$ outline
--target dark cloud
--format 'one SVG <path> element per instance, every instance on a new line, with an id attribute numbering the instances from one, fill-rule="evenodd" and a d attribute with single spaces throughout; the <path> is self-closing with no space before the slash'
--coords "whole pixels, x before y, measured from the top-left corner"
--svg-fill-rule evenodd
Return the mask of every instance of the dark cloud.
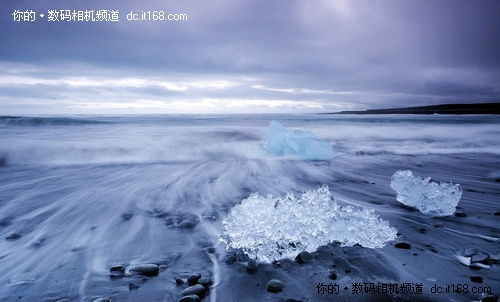
<path id="1" fill-rule="evenodd" d="M 325 111 L 340 108 L 374 108 L 379 106 L 432 104 L 443 101 L 490 101 L 500 99 L 500 0 L 456 1 L 452 0 L 390 1 L 325 0 L 319 1 L 276 1 L 192 0 L 186 1 L 56 0 L 22 1 L 4 0 L 0 3 L 0 35 L 3 43 L 0 49 L 0 76 L 4 76 L 0 92 L 4 97 L 51 99 L 76 99 L 82 102 L 106 96 L 111 100 L 133 102 L 139 99 L 152 99 L 167 102 L 205 98 L 257 100 L 284 100 L 322 104 Z M 238 82 L 223 89 L 209 89 L 194 86 L 182 91 L 165 89 L 154 85 L 135 87 L 104 85 L 97 87 L 73 86 L 62 83 L 24 85 L 10 84 L 8 79 L 13 73 L 25 77 L 59 81 L 66 78 L 78 77 L 106 79 L 137 78 L 175 82 L 190 82 L 225 79 Z M 115 9 L 120 11 L 122 21 L 115 23 L 14 23 L 10 15 L 14 9 L 33 9 L 40 13 L 52 9 Z M 162 10 L 189 14 L 188 22 L 130 22 L 123 19 L 131 10 Z"/>

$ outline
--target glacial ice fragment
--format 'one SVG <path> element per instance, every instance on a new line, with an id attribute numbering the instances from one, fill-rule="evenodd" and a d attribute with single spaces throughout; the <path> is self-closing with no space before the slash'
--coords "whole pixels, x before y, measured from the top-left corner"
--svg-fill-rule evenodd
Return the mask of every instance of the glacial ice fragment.
<path id="1" fill-rule="evenodd" d="M 351 246 L 358 244 L 370 248 L 382 248 L 386 242 L 396 238 L 396 229 L 390 227 L 388 222 L 381 219 L 371 210 L 358 208 L 351 206 L 341 206 L 337 204 L 329 190 L 328 186 L 324 185 L 318 189 L 308 191 L 299 196 L 290 193 L 283 197 L 264 196 L 254 193 L 233 208 L 223 222 L 223 230 L 222 239 L 228 248 L 240 249 L 251 258 L 261 262 L 269 262 L 285 258 L 294 259 L 300 251 L 314 252 L 321 246 L 334 242 L 339 242 L 343 246 Z"/>
<path id="2" fill-rule="evenodd" d="M 462 194 L 462 190 L 459 184 L 447 183 L 439 183 L 432 181 L 430 177 L 424 178 L 413 176 L 412 171 L 408 170 L 399 170 L 394 173 L 391 179 L 391 188 L 397 192 L 397 200 L 402 203 L 408 206 L 414 207 L 424 214 L 432 216 L 448 216 L 453 214 Z"/>
<path id="3" fill-rule="evenodd" d="M 268 128 L 266 140 L 263 146 L 265 150 L 272 154 L 279 156 L 288 155 L 295 155 L 310 160 L 329 160 L 336 156 L 337 154 L 327 142 L 321 140 L 311 133 L 298 130 L 287 129 L 279 123 L 275 121 L 271 121 Z"/>

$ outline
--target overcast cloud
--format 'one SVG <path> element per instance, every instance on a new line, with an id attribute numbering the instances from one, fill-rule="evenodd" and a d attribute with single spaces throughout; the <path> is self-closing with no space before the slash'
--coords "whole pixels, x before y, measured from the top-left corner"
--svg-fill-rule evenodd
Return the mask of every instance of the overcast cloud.
<path id="1" fill-rule="evenodd" d="M 369 1 L 339 0 L 300 1 L 296 0 L 149 0 L 143 1 L 121 0 L 49 0 L 29 1 L 1 0 L 0 5 L 0 114 L 102 113 L 255 112 L 314 112 L 425 105 L 441 103 L 491 102 L 500 100 L 500 1 L 418 0 Z M 11 13 L 15 10 L 31 9 L 43 14 L 49 9 L 111 9 L 120 11 L 120 23 L 53 23 L 47 22 L 13 23 Z M 124 19 L 131 10 L 164 10 L 174 13 L 187 13 L 189 20 L 182 22 L 131 22 Z"/>

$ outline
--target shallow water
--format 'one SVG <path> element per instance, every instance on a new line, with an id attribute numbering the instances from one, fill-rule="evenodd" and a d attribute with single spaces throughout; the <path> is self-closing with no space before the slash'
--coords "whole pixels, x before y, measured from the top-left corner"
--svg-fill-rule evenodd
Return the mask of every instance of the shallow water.
<path id="1" fill-rule="evenodd" d="M 216 284 L 205 301 L 277 301 L 289 298 L 317 301 L 329 301 L 339 296 L 346 300 L 389 299 L 368 295 L 351 295 L 351 282 L 417 282 L 423 284 L 424 298 L 437 301 L 464 301 L 480 299 L 480 294 L 430 294 L 431 286 L 455 283 L 490 287 L 495 294 L 500 295 L 500 270 L 498 264 L 475 271 L 459 263 L 454 255 L 463 248 L 476 248 L 490 254 L 500 253 L 500 217 L 492 214 L 500 209 L 500 117 L 496 116 L 326 115 L 285 115 L 175 116 L 160 115 L 156 116 L 77 116 L 28 118 L 0 117 L 0 285 L 0 301 L 52 301 L 62 298 L 86 302 L 101 296 L 109 296 L 115 301 L 176 301 L 184 287 L 175 285 L 174 277 L 196 271 L 216 278 Z M 278 266 L 262 263 L 255 274 L 248 274 L 240 261 L 230 265 L 223 262 L 226 254 L 221 238 L 221 221 L 233 206 L 254 192 L 279 195 L 319 188 L 323 184 L 328 185 L 339 202 L 372 209 L 400 233 L 398 239 L 410 242 L 411 250 L 398 249 L 389 244 L 380 249 L 331 245 L 319 248 L 312 263 L 300 265 L 292 261 L 284 261 Z M 410 169 L 417 175 L 461 184 L 464 191 L 459 206 L 468 216 L 433 218 L 399 204 L 389 185 L 392 173 L 399 169 Z M 311 131 L 343 154 L 329 161 L 307 161 L 270 155 L 261 146 L 270 120 L 276 120 L 288 127 Z M 116 279 L 109 279 L 109 269 L 112 264 L 156 263 L 165 265 L 157 277 L 143 279 L 136 276 Z M 338 282 L 342 289 L 340 295 L 319 295 L 315 286 L 320 283 Z M 280 294 L 267 293 L 265 285 L 270 278 L 280 278 L 286 285 Z M 172 219 L 189 221 L 195 214 L 200 222 L 193 228 L 183 228 L 171 223 Z M 469 281 L 470 275 L 481 275 L 485 280 L 480 284 Z M 141 286 L 139 290 L 129 291 L 128 282 L 135 282 Z M 327 275 L 334 269 L 339 279 L 332 281 Z M 15 240 L 5 240 L 13 232 L 22 236 Z M 214 246 L 215 254 L 208 253 L 206 248 Z M 408 299 L 417 299 L 423 296 L 404 295 Z"/>

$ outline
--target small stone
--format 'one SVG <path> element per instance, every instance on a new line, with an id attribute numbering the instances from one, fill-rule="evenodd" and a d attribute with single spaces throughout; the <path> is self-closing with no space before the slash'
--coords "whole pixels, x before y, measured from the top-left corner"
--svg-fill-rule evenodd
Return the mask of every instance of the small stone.
<path id="1" fill-rule="evenodd" d="M 279 280 L 275 279 L 271 279 L 273 280 L 268 281 L 266 285 L 268 291 L 271 292 L 276 293 L 282 291 L 283 287 L 284 289 L 284 284 Z"/>
<path id="2" fill-rule="evenodd" d="M 249 260 L 245 266 L 246 271 L 249 273 L 253 273 L 257 271 L 257 264 L 255 260 L 250 260 L 250 262 Z"/>
<path id="3" fill-rule="evenodd" d="M 178 226 L 179 228 L 186 229 L 194 228 L 197 224 L 196 222 L 192 221 L 185 221 L 181 222 Z"/>
<path id="4" fill-rule="evenodd" d="M 135 214 L 131 213 L 126 212 L 128 213 L 123 213 L 121 216 L 122 220 L 127 221 L 131 219 L 131 217 L 132 219 L 134 215 Z"/>
<path id="5" fill-rule="evenodd" d="M 207 288 L 210 287 L 213 283 L 212 279 L 208 277 L 203 277 L 198 280 L 198 284 L 200 284 Z"/>
<path id="6" fill-rule="evenodd" d="M 111 302 L 111 299 L 110 298 L 102 297 L 100 298 L 96 298 L 98 299 L 93 300 L 93 302 Z"/>
<path id="7" fill-rule="evenodd" d="M 177 301 L 180 302 L 197 302 L 201 301 L 200 297 L 196 295 L 192 294 L 194 295 L 188 295 L 183 297 L 179 300 Z"/>
<path id="8" fill-rule="evenodd" d="M 490 264 L 491 260 L 489 255 L 481 252 L 479 252 L 471 257 L 471 263 L 475 263 Z"/>
<path id="9" fill-rule="evenodd" d="M 418 256 L 418 253 L 413 253 L 413 256 Z"/>
<path id="10" fill-rule="evenodd" d="M 495 211 L 493 215 L 496 216 L 500 216 L 500 211 L 496 211 L 496 213 Z"/>
<path id="11" fill-rule="evenodd" d="M 158 265 L 154 264 L 142 264 L 140 265 L 134 266 L 129 269 L 130 272 L 132 272 L 149 277 L 158 275 L 159 271 L 159 269 Z"/>
<path id="12" fill-rule="evenodd" d="M 237 260 L 235 255 L 231 254 L 226 256 L 224 262 L 229 265 L 234 264 L 236 261 Z"/>
<path id="13" fill-rule="evenodd" d="M 350 271 L 352 270 L 349 269 L 345 270 L 346 275 L 347 274 L 350 274 L 352 272 Z"/>
<path id="14" fill-rule="evenodd" d="M 491 263 L 497 264 L 500 263 L 500 253 L 497 254 L 491 255 L 490 254 L 490 259 Z"/>
<path id="15" fill-rule="evenodd" d="M 337 278 L 337 276 L 335 272 L 330 272 L 328 276 L 328 278 L 332 280 L 336 280 Z"/>
<path id="16" fill-rule="evenodd" d="M 498 297 L 492 294 L 490 294 L 482 298 L 481 302 L 497 302 L 499 301 Z"/>
<path id="17" fill-rule="evenodd" d="M 306 251 L 302 251 L 297 255 L 295 259 L 298 262 L 296 263 L 302 264 L 307 263 L 313 261 L 313 258 L 311 254 Z"/>
<path id="18" fill-rule="evenodd" d="M 423 234 L 427 233 L 427 229 L 425 228 L 420 228 L 418 231 L 418 232 Z"/>
<path id="19" fill-rule="evenodd" d="M 175 281 L 177 285 L 181 285 L 184 284 L 184 280 L 182 278 L 178 277 L 177 278 L 176 276 Z"/>
<path id="20" fill-rule="evenodd" d="M 411 248 L 411 244 L 407 243 L 408 242 L 404 242 L 400 241 L 402 242 L 398 242 L 394 244 L 394 247 L 401 249 L 409 249 Z"/>
<path id="21" fill-rule="evenodd" d="M 122 265 L 115 265 L 110 268 L 110 276 L 114 278 L 122 277 L 125 276 L 125 267 Z"/>
<path id="22" fill-rule="evenodd" d="M 22 237 L 23 236 L 17 233 L 14 233 L 10 234 L 10 235 L 6 237 L 6 241 L 7 240 L 11 241 L 16 240 Z"/>
<path id="23" fill-rule="evenodd" d="M 477 276 L 477 275 L 475 276 L 470 276 L 470 279 L 472 282 L 481 283 L 483 282 L 483 277 L 481 276 Z"/>
<path id="24" fill-rule="evenodd" d="M 129 290 L 135 290 L 140 288 L 140 286 L 134 283 L 131 282 L 128 284 Z"/>
<path id="25" fill-rule="evenodd" d="M 187 279 L 188 286 L 189 285 L 191 286 L 197 284 L 198 280 L 201 278 L 201 274 L 197 273 L 194 273 L 190 275 Z"/>
<path id="26" fill-rule="evenodd" d="M 461 211 L 456 211 L 454 215 L 457 217 L 466 217 L 467 215 L 466 213 Z"/>
<path id="27" fill-rule="evenodd" d="M 214 247 L 208 247 L 205 249 L 207 253 L 212 254 L 214 254 L 216 250 L 215 249 Z"/>
<path id="28" fill-rule="evenodd" d="M 199 284 L 197 284 L 192 286 L 191 286 L 182 291 L 181 295 L 184 296 L 193 295 L 202 296 L 205 292 L 206 291 L 205 287 Z"/>

